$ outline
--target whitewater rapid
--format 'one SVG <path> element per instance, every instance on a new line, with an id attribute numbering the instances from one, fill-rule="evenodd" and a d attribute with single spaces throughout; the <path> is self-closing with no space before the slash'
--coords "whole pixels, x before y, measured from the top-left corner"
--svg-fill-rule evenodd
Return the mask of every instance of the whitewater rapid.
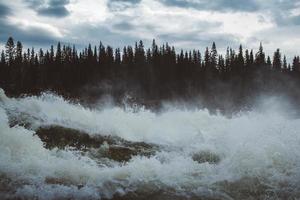
<path id="1" fill-rule="evenodd" d="M 158 113 L 143 108 L 137 109 L 114 107 L 105 107 L 92 109 L 67 101 L 61 97 L 50 93 L 45 93 L 39 96 L 34 96 L 18 98 L 8 98 L 1 89 L 0 94 L 0 194 L 3 198 L 44 199 L 110 199 L 117 195 L 122 196 L 134 191 L 139 194 L 163 191 L 167 191 L 183 197 L 194 197 L 221 199 L 234 199 L 239 195 L 236 191 L 263 191 L 254 193 L 256 197 L 250 193 L 245 195 L 249 199 L 284 199 L 285 197 L 300 198 L 300 123 L 300 119 L 290 117 L 284 113 L 275 110 L 242 112 L 230 118 L 224 116 L 220 114 L 211 115 L 207 110 L 193 109 L 178 109 L 170 107 Z M 44 147 L 43 143 L 35 133 L 38 128 L 47 126 L 59 126 L 84 131 L 92 136 L 101 135 L 108 135 L 117 136 L 126 140 L 136 142 L 143 142 L 159 145 L 163 148 L 150 157 L 142 156 L 134 156 L 130 161 L 121 163 L 113 161 L 108 165 L 100 165 L 98 161 L 71 149 L 62 150 L 56 149 L 49 150 Z M 220 158 L 219 163 L 197 162 L 191 158 L 197 152 L 210 152 Z M 49 184 L 49 179 L 61 180 L 59 182 Z"/>

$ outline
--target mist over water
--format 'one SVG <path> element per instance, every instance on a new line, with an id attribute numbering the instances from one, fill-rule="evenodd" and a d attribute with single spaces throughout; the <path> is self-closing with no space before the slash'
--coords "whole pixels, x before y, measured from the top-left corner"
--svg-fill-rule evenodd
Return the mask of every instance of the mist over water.
<path id="1" fill-rule="evenodd" d="M 208 111 L 195 108 L 185 109 L 169 106 L 158 113 L 144 108 L 128 107 L 122 108 L 114 106 L 89 109 L 77 104 L 69 102 L 60 97 L 50 93 L 45 93 L 40 96 L 17 98 L 9 98 L 5 96 L 4 91 L 0 91 L 0 196 L 9 199 L 17 198 L 32 199 L 109 199 L 119 196 L 133 195 L 135 199 L 141 199 L 150 194 L 154 194 L 153 199 L 254 199 L 295 199 L 300 198 L 300 119 L 291 114 L 293 110 L 280 110 L 276 108 L 274 100 L 269 100 L 256 110 L 239 113 L 229 118 L 220 114 L 211 115 Z M 100 136 L 115 136 L 131 142 L 145 142 L 159 147 L 153 156 L 135 155 L 127 162 L 118 162 L 108 159 L 104 160 L 93 158 L 75 149 L 70 148 L 62 149 L 46 149 L 42 141 L 35 133 L 39 127 L 59 126 L 82 131 L 93 137 Z"/>

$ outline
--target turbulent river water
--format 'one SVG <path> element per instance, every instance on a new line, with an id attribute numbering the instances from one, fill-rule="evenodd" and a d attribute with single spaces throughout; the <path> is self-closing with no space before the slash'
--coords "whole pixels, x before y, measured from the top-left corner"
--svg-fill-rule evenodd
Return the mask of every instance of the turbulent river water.
<path id="1" fill-rule="evenodd" d="M 65 100 L 61 97 L 48 93 L 38 96 L 15 98 L 7 98 L 4 91 L 0 89 L 0 199 L 149 199 L 290 199 L 300 199 L 300 119 L 272 110 L 242 112 L 229 118 L 219 114 L 210 114 L 207 110 L 193 109 L 182 109 L 170 107 L 159 113 L 141 108 L 122 108 L 114 106 L 91 109 Z M 118 139 L 128 141 L 122 145 L 133 143 L 146 144 L 153 147 L 151 154 L 136 153 L 125 161 L 114 160 L 109 157 L 93 156 L 77 148 L 47 148 L 36 132 L 40 127 L 61 127 L 86 133 L 92 138 L 111 135 L 110 140 Z M 105 142 L 97 147 L 93 147 L 93 151 L 97 152 L 104 148 L 110 148 L 110 142 Z"/>

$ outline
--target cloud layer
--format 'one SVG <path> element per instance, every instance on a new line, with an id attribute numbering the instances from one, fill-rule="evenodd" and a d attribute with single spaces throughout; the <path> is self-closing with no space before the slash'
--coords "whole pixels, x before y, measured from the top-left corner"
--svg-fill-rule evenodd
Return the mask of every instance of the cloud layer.
<path id="1" fill-rule="evenodd" d="M 71 2 L 68 0 L 47 0 L 49 1 L 41 0 L 25 0 L 25 3 L 27 3 L 29 7 L 30 8 L 34 9 L 39 15 L 42 15 L 52 17 L 64 17 L 69 15 L 70 14 L 68 10 L 67 10 L 65 6 L 69 4 Z"/>
<path id="2" fill-rule="evenodd" d="M 159 42 L 169 42 L 177 48 L 190 49 L 196 48 L 203 49 L 215 40 L 221 52 L 225 50 L 227 46 L 237 47 L 240 43 L 249 48 L 256 48 L 261 40 L 265 44 L 265 48 L 270 54 L 277 46 L 290 55 L 299 54 L 300 41 L 297 33 L 300 29 L 300 3 L 296 0 L 213 0 L 91 0 L 16 0 L 12 2 L 0 3 L 0 43 L 5 43 L 6 38 L 11 35 L 17 39 L 24 41 L 26 45 L 46 46 L 59 41 L 81 45 L 89 43 L 98 44 L 100 40 L 104 43 L 116 46 L 131 44 L 137 40 L 143 39 L 148 45 L 154 37 Z"/>
<path id="3" fill-rule="evenodd" d="M 235 12 L 244 11 L 254 11 L 258 10 L 259 6 L 258 2 L 254 0 L 229 0 L 231 1 L 225 0 L 213 0 L 215 1 L 207 0 L 161 0 L 162 3 L 169 6 L 173 6 L 199 9 L 200 10 L 223 11 L 231 11 Z"/>

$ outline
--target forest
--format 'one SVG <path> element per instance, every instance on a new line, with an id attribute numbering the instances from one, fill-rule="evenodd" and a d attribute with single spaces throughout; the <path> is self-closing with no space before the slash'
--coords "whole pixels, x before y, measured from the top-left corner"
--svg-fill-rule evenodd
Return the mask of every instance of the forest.
<path id="1" fill-rule="evenodd" d="M 166 43 L 159 47 L 153 39 L 151 48 L 145 48 L 142 41 L 136 42 L 134 46 L 127 46 L 114 49 L 110 46 L 105 46 L 100 42 L 99 46 L 93 46 L 89 44 L 86 48 L 78 50 L 75 46 L 62 44 L 61 42 L 47 50 L 33 48 L 24 50 L 21 42 L 9 37 L 1 53 L 0 68 L 0 87 L 4 89 L 9 96 L 18 96 L 24 94 L 37 94 L 44 91 L 51 91 L 67 97 L 75 98 L 96 99 L 108 94 L 118 102 L 126 95 L 130 94 L 138 101 L 143 104 L 153 104 L 166 100 L 180 100 L 187 101 L 192 99 L 201 102 L 202 106 L 210 109 L 229 110 L 237 110 L 252 106 L 256 96 L 285 95 L 296 105 L 300 97 L 299 87 L 300 81 L 300 56 L 295 56 L 292 63 L 288 63 L 286 58 L 278 48 L 272 57 L 266 55 L 261 43 L 257 53 L 252 50 L 244 49 L 241 44 L 237 51 L 228 47 L 225 55 L 219 54 L 214 41 L 209 49 L 207 46 L 203 54 L 198 50 L 182 51 L 177 52 L 174 47 Z"/>

